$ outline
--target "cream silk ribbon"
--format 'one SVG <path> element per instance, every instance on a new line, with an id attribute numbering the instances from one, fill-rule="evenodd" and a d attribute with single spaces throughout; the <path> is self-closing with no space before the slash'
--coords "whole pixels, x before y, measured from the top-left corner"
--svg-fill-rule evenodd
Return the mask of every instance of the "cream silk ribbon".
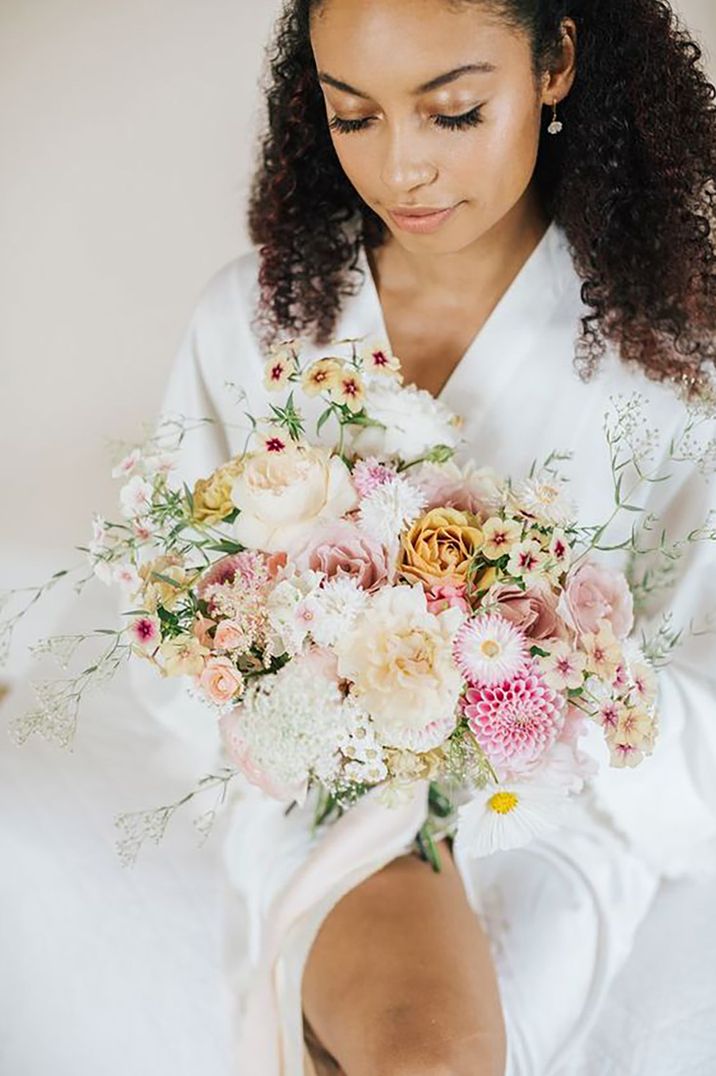
<path id="1" fill-rule="evenodd" d="M 310 937 L 302 936 L 303 953 L 317 933 L 323 918 L 341 897 L 392 860 L 409 850 L 427 815 L 428 781 L 418 781 L 406 791 L 406 799 L 397 806 L 386 806 L 378 799 L 379 789 L 367 794 L 336 822 L 328 826 L 321 840 L 312 847 L 309 855 L 274 898 L 265 920 L 261 952 L 246 1000 L 238 1048 L 237 1071 L 242 1076 L 303 1076 L 305 1060 L 300 1012 L 287 1011 L 287 1004 L 300 1007 L 300 984 L 288 984 L 283 953 L 302 928 L 310 931 Z"/>

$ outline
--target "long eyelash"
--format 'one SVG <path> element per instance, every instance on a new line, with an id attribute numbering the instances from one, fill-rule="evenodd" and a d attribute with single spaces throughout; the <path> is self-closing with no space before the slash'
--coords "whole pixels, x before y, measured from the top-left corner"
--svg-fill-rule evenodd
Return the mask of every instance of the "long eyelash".
<path id="1" fill-rule="evenodd" d="M 482 113 L 482 106 L 478 106 L 461 115 L 452 117 L 439 115 L 435 116 L 434 120 L 437 126 L 455 130 L 459 130 L 478 125 L 483 120 Z"/>
<path id="2" fill-rule="evenodd" d="M 449 116 L 437 115 L 433 117 L 436 126 L 451 130 L 462 130 L 477 125 L 483 121 L 481 104 L 464 114 L 457 116 Z M 329 122 L 329 127 L 341 133 L 349 133 L 364 130 L 369 126 L 370 118 L 357 120 L 346 120 L 334 115 Z"/>
<path id="3" fill-rule="evenodd" d="M 368 124 L 368 119 L 356 120 L 345 120 L 337 116 L 333 116 L 329 123 L 329 127 L 336 130 L 341 133 L 348 133 L 364 129 Z"/>

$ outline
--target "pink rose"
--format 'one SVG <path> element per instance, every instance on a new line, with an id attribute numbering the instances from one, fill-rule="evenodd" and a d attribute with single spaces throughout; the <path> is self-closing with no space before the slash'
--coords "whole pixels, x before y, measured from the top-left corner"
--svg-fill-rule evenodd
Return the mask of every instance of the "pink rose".
<path id="1" fill-rule="evenodd" d="M 213 643 L 214 649 L 221 650 L 233 650 L 239 648 L 245 640 L 245 634 L 242 630 L 240 625 L 234 620 L 228 619 L 219 623 L 215 633 Z"/>
<path id="2" fill-rule="evenodd" d="M 324 525 L 316 535 L 303 549 L 296 558 L 298 568 L 324 572 L 328 578 L 352 577 L 363 590 L 370 591 L 376 590 L 388 581 L 389 567 L 385 548 L 379 543 L 363 534 L 354 523 L 346 521 L 340 521 L 330 525 Z"/>
<path id="3" fill-rule="evenodd" d="M 580 634 L 598 633 L 600 620 L 606 619 L 610 624 L 617 638 L 624 639 L 631 631 L 633 624 L 633 599 L 625 578 L 622 573 L 590 561 L 584 561 L 568 573 L 565 585 L 565 598 L 566 606 Z"/>
<path id="4" fill-rule="evenodd" d="M 528 588 L 523 591 L 517 585 L 499 584 L 492 587 L 488 596 L 491 607 L 494 600 L 497 604 L 495 611 L 530 638 L 537 640 L 543 640 L 549 638 L 563 638 L 566 634 L 564 625 L 557 613 L 557 598 L 550 588 Z"/>
<path id="5" fill-rule="evenodd" d="M 199 679 L 200 686 L 214 703 L 223 704 L 230 701 L 243 689 L 244 681 L 241 673 L 227 657 L 210 657 L 207 661 Z"/>
<path id="6" fill-rule="evenodd" d="M 465 597 L 466 587 L 465 583 L 451 584 L 447 583 L 433 586 L 426 594 L 427 605 L 430 612 L 437 614 L 448 608 L 457 607 L 467 614 L 471 612 L 470 606 Z"/>
<path id="7" fill-rule="evenodd" d="M 301 802 L 306 792 L 306 782 L 293 786 L 282 785 L 259 768 L 253 760 L 248 746 L 240 735 L 241 719 L 241 706 L 229 713 L 222 716 L 219 722 L 220 732 L 229 758 L 243 774 L 249 782 L 259 788 L 267 795 L 280 801 L 291 801 L 295 799 Z"/>

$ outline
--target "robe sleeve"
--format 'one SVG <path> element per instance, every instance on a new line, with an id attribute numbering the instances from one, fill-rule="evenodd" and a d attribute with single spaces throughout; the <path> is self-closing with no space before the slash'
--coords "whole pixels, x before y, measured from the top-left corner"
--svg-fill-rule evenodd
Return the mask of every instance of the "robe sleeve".
<path id="1" fill-rule="evenodd" d="M 156 431 L 162 416 L 182 416 L 191 420 L 212 419 L 210 423 L 192 423 L 192 429 L 184 438 L 179 450 L 176 474 L 170 479 L 174 485 L 183 480 L 191 487 L 197 478 L 207 476 L 231 455 L 217 395 L 223 384 L 220 376 L 212 377 L 211 363 L 217 358 L 211 345 L 213 328 L 205 294 L 198 303 L 173 361 L 154 427 Z M 148 718 L 160 723 L 167 731 L 166 757 L 169 765 L 174 760 L 183 766 L 188 753 L 191 759 L 192 779 L 213 770 L 219 760 L 220 748 L 217 719 L 211 709 L 189 695 L 185 678 L 161 678 L 149 664 L 140 660 L 130 660 L 128 679 L 132 700 L 146 711 Z"/>
<path id="2" fill-rule="evenodd" d="M 716 869 L 716 633 L 716 542 L 704 540 L 689 544 L 679 562 L 672 585 L 650 603 L 644 627 L 650 635 L 666 613 L 671 613 L 673 628 L 684 633 L 668 664 L 659 672 L 659 733 L 654 752 L 632 770 L 606 769 L 598 780 L 603 804 L 636 849 L 659 872 L 668 878 L 709 873 Z M 663 526 L 671 540 L 683 537 L 710 520 L 711 530 L 716 522 L 716 476 L 706 477 L 696 463 L 680 466 L 687 472 L 656 488 L 651 509 L 657 517 L 656 537 Z M 698 438 L 706 443 L 716 435 L 716 423 Z"/>

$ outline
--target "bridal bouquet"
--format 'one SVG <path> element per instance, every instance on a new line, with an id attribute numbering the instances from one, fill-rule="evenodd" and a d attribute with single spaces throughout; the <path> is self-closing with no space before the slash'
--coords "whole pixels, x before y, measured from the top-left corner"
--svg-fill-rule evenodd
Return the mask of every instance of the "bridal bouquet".
<path id="1" fill-rule="evenodd" d="M 379 340 L 338 341 L 332 355 L 304 363 L 294 340 L 274 349 L 266 365 L 266 387 L 278 398 L 266 415 L 247 414 L 250 429 L 243 450 L 189 488 L 176 471 L 178 451 L 192 424 L 183 417 L 164 416 L 152 437 L 119 461 L 121 522 L 95 518 L 92 542 L 86 550 L 93 575 L 124 590 L 130 607 L 100 661 L 84 672 L 106 677 L 125 659 L 147 661 L 160 677 L 185 677 L 188 689 L 216 714 L 228 764 L 224 773 L 204 780 L 222 784 L 239 773 L 270 796 L 295 806 L 312 797 L 315 825 L 329 822 L 376 785 L 389 803 L 416 779 L 429 781 L 429 819 L 417 838 L 421 854 L 435 862 L 434 834 L 451 831 L 477 856 L 525 843 L 560 820 L 570 794 L 580 791 L 596 764 L 579 746 L 590 721 L 601 728 L 613 767 L 634 767 L 653 751 L 658 728 L 656 667 L 677 635 L 652 645 L 635 641 L 633 595 L 625 576 L 600 558 L 605 524 L 583 527 L 555 455 L 521 477 L 500 475 L 474 461 L 458 463 L 461 420 L 425 391 L 404 385 L 399 362 Z M 37 685 L 40 707 L 17 725 L 19 741 L 38 730 L 61 740 L 71 736 L 84 683 L 79 679 Z M 610 439 L 618 509 L 623 506 L 620 453 L 635 403 L 627 400 Z M 86 636 L 47 639 L 40 647 L 68 657 Z M 315 436 L 307 430 L 306 408 L 318 409 Z"/>

